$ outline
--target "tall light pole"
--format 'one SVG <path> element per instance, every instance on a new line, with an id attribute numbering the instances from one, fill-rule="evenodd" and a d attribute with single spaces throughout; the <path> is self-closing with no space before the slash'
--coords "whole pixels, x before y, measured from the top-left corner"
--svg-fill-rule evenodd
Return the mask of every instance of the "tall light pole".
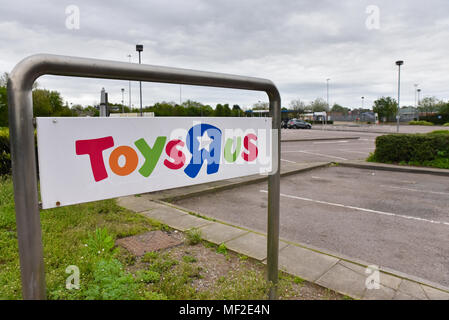
<path id="1" fill-rule="evenodd" d="M 396 118 L 397 118 L 397 133 L 399 133 L 399 128 L 400 110 L 400 75 L 401 65 L 403 65 L 405 61 L 399 60 L 395 62 L 398 67 L 398 106 Z"/>
<path id="2" fill-rule="evenodd" d="M 328 78 L 327 80 L 326 78 L 327 86 L 327 107 L 328 111 L 330 109 L 329 100 L 329 82 L 330 78 Z M 327 118 L 327 112 L 325 112 L 326 114 L 326 118 Z M 328 119 L 326 119 L 324 119 L 326 120 Z"/>
<path id="3" fill-rule="evenodd" d="M 129 97 L 129 110 L 131 110 L 131 81 L 129 81 L 129 89 L 128 93 Z M 129 62 L 130 64 L 131 62 L 131 54 L 128 54 Z"/>
<path id="4" fill-rule="evenodd" d="M 417 90 L 418 84 L 414 84 L 415 90 L 414 89 L 415 99 L 415 109 L 417 112 Z"/>
<path id="5" fill-rule="evenodd" d="M 143 82 L 139 81 L 140 91 L 140 114 L 141 118 L 143 116 L 142 103 L 142 83 Z M 141 53 L 143 50 L 143 45 L 136 44 L 136 50 L 139 54 L 139 64 L 141 64 Z"/>
<path id="6" fill-rule="evenodd" d="M 417 90 L 418 99 L 417 97 L 418 101 L 417 99 L 418 107 L 420 104 L 420 96 L 421 90 L 419 87 Z M 420 113 L 418 109 L 418 111 L 418 119 L 419 121 L 419 117 Z"/>
<path id="7" fill-rule="evenodd" d="M 122 88 L 121 87 L 122 98 L 121 102 L 122 106 L 122 113 L 124 113 L 124 90 L 126 89 Z"/>
<path id="8" fill-rule="evenodd" d="M 364 98 L 366 97 L 363 96 L 361 97 L 362 101 L 362 111 L 364 108 Z"/>

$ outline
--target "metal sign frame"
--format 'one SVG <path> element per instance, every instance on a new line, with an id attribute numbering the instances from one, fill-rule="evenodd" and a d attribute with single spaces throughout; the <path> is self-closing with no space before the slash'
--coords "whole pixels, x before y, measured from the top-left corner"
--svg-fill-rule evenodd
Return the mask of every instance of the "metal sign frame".
<path id="1" fill-rule="evenodd" d="M 9 112 L 10 137 L 12 168 L 20 264 L 23 299 L 45 299 L 46 297 L 42 236 L 38 198 L 36 161 L 33 116 L 32 86 L 36 79 L 43 75 L 52 75 L 139 81 L 169 83 L 240 89 L 266 92 L 269 99 L 270 113 L 272 117 L 272 141 L 275 148 L 272 154 L 272 165 L 273 171 L 268 177 L 268 217 L 267 240 L 267 279 L 273 284 L 270 288 L 269 299 L 275 299 L 277 295 L 278 273 L 280 185 L 280 140 L 281 100 L 279 92 L 273 82 L 266 79 L 184 69 L 83 58 L 45 54 L 38 54 L 27 57 L 16 65 L 10 74 L 7 85 Z"/>

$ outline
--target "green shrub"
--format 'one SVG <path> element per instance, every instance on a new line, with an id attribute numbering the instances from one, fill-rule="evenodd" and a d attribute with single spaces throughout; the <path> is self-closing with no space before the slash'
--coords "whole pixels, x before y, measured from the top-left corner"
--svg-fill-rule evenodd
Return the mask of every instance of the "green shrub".
<path id="1" fill-rule="evenodd" d="M 137 274 L 137 281 L 140 281 L 146 283 L 154 283 L 159 281 L 160 279 L 160 273 L 150 270 L 139 270 Z"/>
<path id="2" fill-rule="evenodd" d="M 369 157 L 370 161 L 389 163 L 422 163 L 428 161 L 432 161 L 436 159 L 447 158 L 449 154 L 449 131 L 445 130 L 440 130 L 425 134 L 393 134 L 380 136 L 376 138 L 376 148 L 374 154 Z"/>
<path id="3" fill-rule="evenodd" d="M 431 122 L 425 121 L 423 120 L 419 120 L 421 121 L 411 121 L 410 120 L 409 125 L 417 125 L 430 126 L 435 125 Z"/>
<path id="4" fill-rule="evenodd" d="M 10 144 L 9 129 L 5 127 L 0 127 L 0 175 L 10 174 L 11 172 L 11 165 Z M 36 131 L 35 133 L 36 156 L 36 162 L 37 160 L 37 148 Z"/>
<path id="5" fill-rule="evenodd" d="M 107 260 L 101 259 L 95 266 L 93 272 L 93 284 L 86 289 L 85 295 L 88 300 L 136 300 L 141 298 L 138 294 L 138 286 L 131 274 L 124 271 L 123 267 L 119 261 L 115 259 Z"/>
<path id="6" fill-rule="evenodd" d="M 444 126 L 449 126 L 449 122 L 444 124 L 442 125 Z"/>
<path id="7" fill-rule="evenodd" d="M 108 232 L 107 228 L 97 228 L 94 233 L 89 233 L 88 239 L 86 245 L 87 250 L 94 255 L 109 255 L 112 251 L 115 245 L 114 239 Z"/>
<path id="8" fill-rule="evenodd" d="M 9 143 L 9 132 L 8 128 L 0 128 L 0 175 L 9 174 L 11 171 L 10 144 Z"/>

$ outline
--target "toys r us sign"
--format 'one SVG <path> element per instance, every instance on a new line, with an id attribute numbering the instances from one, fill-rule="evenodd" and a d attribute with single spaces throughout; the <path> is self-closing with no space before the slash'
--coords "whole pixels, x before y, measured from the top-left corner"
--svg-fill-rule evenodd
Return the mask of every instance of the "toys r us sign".
<path id="1" fill-rule="evenodd" d="M 271 159 L 272 145 L 271 118 L 37 118 L 38 154 L 42 204 L 43 209 L 48 208 L 173 188 L 255 174 L 270 173 L 272 164 Z"/>

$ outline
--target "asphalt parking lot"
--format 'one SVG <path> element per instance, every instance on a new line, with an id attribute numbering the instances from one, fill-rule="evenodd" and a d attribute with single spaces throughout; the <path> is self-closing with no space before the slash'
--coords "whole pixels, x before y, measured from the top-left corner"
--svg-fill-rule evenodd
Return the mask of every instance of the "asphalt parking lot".
<path id="1" fill-rule="evenodd" d="M 324 161 L 331 162 L 335 162 L 347 160 L 357 160 L 366 159 L 369 155 L 369 153 L 374 151 L 376 134 L 367 134 L 361 135 L 359 139 L 346 139 L 343 137 L 339 140 L 305 141 L 299 141 L 283 142 L 281 145 L 281 161 L 294 163 L 311 162 L 319 162 Z"/>
<path id="2" fill-rule="evenodd" d="M 449 185 L 446 177 L 421 174 L 415 174 L 358 169 L 334 166 L 287 177 L 281 178 L 281 238 L 306 244 L 350 257 L 360 259 L 380 266 L 387 267 L 445 285 L 449 287 L 449 212 L 448 207 Z M 211 217 L 250 229 L 266 232 L 267 183 L 260 183 L 193 198 L 176 201 L 178 205 Z"/>

